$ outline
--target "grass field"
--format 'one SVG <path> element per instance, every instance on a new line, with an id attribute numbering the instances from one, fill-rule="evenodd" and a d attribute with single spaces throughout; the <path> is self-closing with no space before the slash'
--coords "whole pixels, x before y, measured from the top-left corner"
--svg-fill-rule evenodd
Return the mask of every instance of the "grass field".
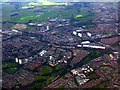
<path id="1" fill-rule="evenodd" d="M 10 19 L 10 13 L 11 13 L 15 10 L 14 6 L 9 4 L 10 3 L 3 3 L 2 6 L 2 21 L 4 22 L 5 21 L 9 21 Z"/>
<path id="2" fill-rule="evenodd" d="M 94 17 L 94 15 L 91 16 L 91 13 L 84 9 L 82 9 L 80 8 L 85 6 L 84 5 L 83 3 L 78 3 L 78 5 L 74 5 L 72 4 L 68 6 L 68 7 L 64 9 L 65 8 L 56 8 L 53 6 L 51 5 L 57 5 L 59 4 L 60 5 L 64 3 L 59 3 L 45 2 L 41 4 L 40 5 L 35 3 L 25 3 L 25 5 L 29 6 L 34 5 L 39 8 L 41 8 L 41 9 L 36 11 L 34 8 L 30 9 L 22 10 L 24 9 L 20 8 L 17 10 L 13 4 L 7 3 L 3 3 L 3 22 L 8 22 L 24 23 L 28 23 L 31 19 L 33 23 L 34 22 L 44 22 L 49 20 L 48 17 L 51 18 L 59 17 L 62 18 L 70 18 L 68 19 L 74 18 L 73 22 L 72 23 L 73 25 L 80 26 L 82 25 L 84 27 L 92 27 L 95 25 L 91 24 L 91 21 Z M 15 13 L 17 13 L 17 15 L 13 16 L 10 15 Z M 21 7 L 24 5 L 21 3 L 18 5 Z M 8 27 L 11 26 L 10 23 L 8 25 Z M 74 22 L 78 21 L 77 22 L 77 23 Z"/>
<path id="3" fill-rule="evenodd" d="M 63 68 L 62 67 L 61 65 L 56 65 L 55 68 L 55 70 L 59 70 Z"/>
<path id="4" fill-rule="evenodd" d="M 109 81 L 105 81 L 107 82 L 102 82 L 94 87 L 95 88 L 104 88 L 108 85 Z"/>
<path id="5" fill-rule="evenodd" d="M 45 65 L 41 66 L 41 67 L 37 69 L 40 73 L 42 75 L 47 75 L 51 73 L 53 72 L 51 71 L 53 71 L 51 67 L 46 65 Z"/>
<path id="6" fill-rule="evenodd" d="M 15 25 L 12 23 L 3 23 L 2 26 L 4 28 L 9 28 Z"/>
<path id="7" fill-rule="evenodd" d="M 4 69 L 7 73 L 11 74 L 18 70 L 20 67 L 20 65 L 16 63 L 12 62 L 3 62 L 2 65 L 3 71 Z"/>
<path id="8" fill-rule="evenodd" d="M 12 67 L 17 67 L 19 64 L 12 62 L 4 62 L 2 63 L 3 67 L 1 68 L 4 68 L 9 67 L 7 68 Z"/>
<path id="9" fill-rule="evenodd" d="M 97 79 L 101 77 L 94 72 L 93 72 L 89 74 L 89 79 Z"/>
<path id="10" fill-rule="evenodd" d="M 76 15 L 75 19 L 76 18 L 83 17 L 83 15 L 79 14 L 81 15 Z"/>
<path id="11" fill-rule="evenodd" d="M 6 72 L 10 74 L 11 74 L 18 70 L 18 68 L 16 66 L 15 68 L 11 67 L 4 70 L 6 71 Z"/>
<path id="12" fill-rule="evenodd" d="M 48 76 L 44 76 L 36 75 L 34 76 L 36 80 L 41 80 L 39 81 L 46 80 L 50 77 Z"/>

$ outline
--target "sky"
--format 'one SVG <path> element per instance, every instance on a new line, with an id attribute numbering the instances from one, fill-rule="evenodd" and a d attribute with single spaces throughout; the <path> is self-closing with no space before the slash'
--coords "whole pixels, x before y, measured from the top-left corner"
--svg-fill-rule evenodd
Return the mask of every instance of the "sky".
<path id="1" fill-rule="evenodd" d="M 120 0 L 0 0 L 0 1 L 5 2 L 24 2 L 37 1 L 46 1 L 59 2 L 119 2 Z"/>

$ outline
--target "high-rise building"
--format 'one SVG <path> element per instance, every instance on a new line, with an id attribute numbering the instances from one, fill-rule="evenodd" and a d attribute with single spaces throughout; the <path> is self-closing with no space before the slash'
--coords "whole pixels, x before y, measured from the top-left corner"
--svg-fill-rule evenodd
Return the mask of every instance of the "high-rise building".
<path id="1" fill-rule="evenodd" d="M 47 32 L 49 30 L 49 26 L 47 26 Z"/>
<path id="2" fill-rule="evenodd" d="M 16 63 L 18 63 L 19 59 L 18 61 L 18 58 L 15 58 Z"/>
<path id="3" fill-rule="evenodd" d="M 19 64 L 22 64 L 22 60 L 19 59 Z"/>

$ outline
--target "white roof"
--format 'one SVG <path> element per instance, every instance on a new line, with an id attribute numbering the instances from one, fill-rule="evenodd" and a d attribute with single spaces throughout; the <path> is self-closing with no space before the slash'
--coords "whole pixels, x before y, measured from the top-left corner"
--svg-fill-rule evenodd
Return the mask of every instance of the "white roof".
<path id="1" fill-rule="evenodd" d="M 80 44 L 89 44 L 91 42 L 87 41 L 85 41 Z"/>
<path id="2" fill-rule="evenodd" d="M 82 45 L 77 45 L 77 47 L 82 47 Z"/>
<path id="3" fill-rule="evenodd" d="M 19 59 L 19 64 L 22 64 L 22 60 Z"/>
<path id="4" fill-rule="evenodd" d="M 82 37 L 82 34 L 80 33 L 78 33 L 78 36 Z"/>
<path id="5" fill-rule="evenodd" d="M 75 31 L 72 32 L 74 33 L 72 34 L 77 35 L 77 32 Z"/>
<path id="6" fill-rule="evenodd" d="M 42 56 L 43 56 L 46 51 L 47 50 L 43 50 L 39 53 L 41 57 Z"/>
<path id="7" fill-rule="evenodd" d="M 84 30 L 75 30 L 78 32 L 82 31 Z"/>
<path id="8" fill-rule="evenodd" d="M 87 34 L 90 38 L 92 34 L 88 32 Z"/>

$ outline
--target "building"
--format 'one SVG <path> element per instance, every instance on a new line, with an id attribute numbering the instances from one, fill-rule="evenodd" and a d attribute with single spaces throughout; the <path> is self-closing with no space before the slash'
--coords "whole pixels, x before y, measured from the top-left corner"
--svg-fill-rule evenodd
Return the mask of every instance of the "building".
<path id="1" fill-rule="evenodd" d="M 22 64 L 22 60 L 20 58 L 19 60 L 19 64 Z"/>
<path id="2" fill-rule="evenodd" d="M 15 58 L 16 63 L 20 62 L 19 61 L 18 58 Z"/>
<path id="3" fill-rule="evenodd" d="M 47 26 L 47 32 L 49 30 L 49 26 Z"/>
<path id="4" fill-rule="evenodd" d="M 87 34 L 90 38 L 92 35 L 92 34 L 88 32 L 87 33 Z"/>
<path id="5" fill-rule="evenodd" d="M 77 36 L 82 37 L 82 34 L 80 33 L 77 34 L 79 35 Z"/>
<path id="6" fill-rule="evenodd" d="M 72 32 L 74 33 L 72 34 L 77 35 L 77 32 L 75 31 Z"/>
<path id="7" fill-rule="evenodd" d="M 89 41 L 83 41 L 85 42 L 81 42 L 81 44 L 89 44 L 91 42 Z"/>
<path id="8" fill-rule="evenodd" d="M 90 48 L 101 49 L 105 49 L 105 47 L 101 46 L 89 45 L 77 45 L 77 47 L 83 47 Z"/>
<path id="9" fill-rule="evenodd" d="M 39 54 L 41 56 L 43 56 L 46 52 L 46 50 L 42 50 Z"/>
<path id="10" fill-rule="evenodd" d="M 28 61 L 27 57 L 26 59 L 21 59 L 15 58 L 16 63 L 23 64 L 24 64 L 28 62 Z"/>

